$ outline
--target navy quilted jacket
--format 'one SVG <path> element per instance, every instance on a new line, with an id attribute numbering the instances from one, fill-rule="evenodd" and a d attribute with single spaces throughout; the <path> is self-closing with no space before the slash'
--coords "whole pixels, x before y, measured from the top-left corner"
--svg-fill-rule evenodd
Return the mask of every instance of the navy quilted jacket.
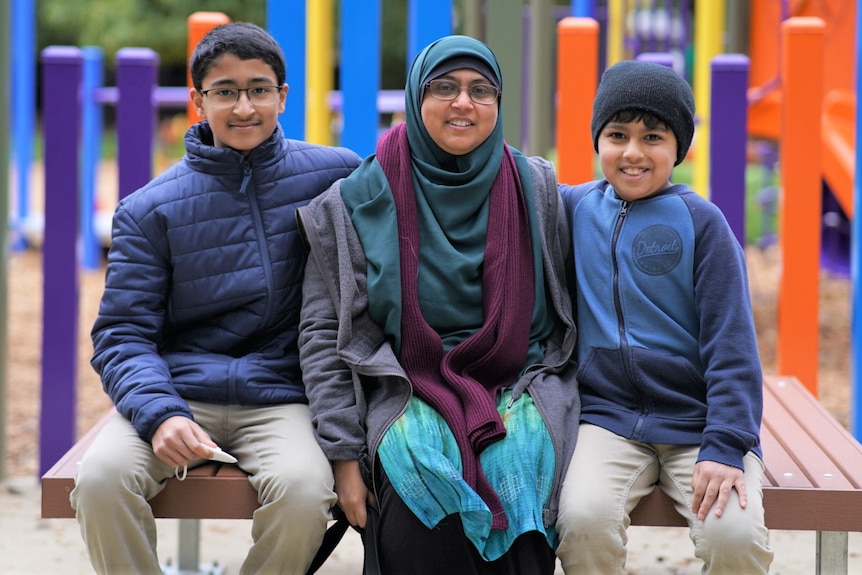
<path id="1" fill-rule="evenodd" d="M 104 294 L 92 332 L 94 351 L 91 363 L 119 411 L 131 421 L 141 437 L 148 441 L 164 419 L 178 415 L 193 417 L 185 400 L 247 405 L 307 402 L 298 364 L 297 331 L 305 253 L 296 225 L 295 211 L 359 165 L 360 158 L 352 151 L 285 139 L 281 128 L 246 157 L 229 148 L 216 148 L 207 121 L 192 126 L 185 136 L 186 156 L 154 180 L 119 203 L 114 215 Z"/>

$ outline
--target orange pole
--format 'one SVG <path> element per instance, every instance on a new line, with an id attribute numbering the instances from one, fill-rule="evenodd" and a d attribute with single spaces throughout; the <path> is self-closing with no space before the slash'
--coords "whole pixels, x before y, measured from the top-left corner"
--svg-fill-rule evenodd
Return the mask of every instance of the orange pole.
<path id="1" fill-rule="evenodd" d="M 188 59 L 190 59 L 194 50 L 198 43 L 207 32 L 216 26 L 230 22 L 230 18 L 222 12 L 200 12 L 192 13 L 188 18 L 187 24 L 188 34 L 188 40 L 187 49 Z M 200 120 L 190 98 L 187 104 L 187 123 L 190 126 Z M 193 88 L 190 70 L 187 64 L 187 87 Z"/>
<path id="2" fill-rule="evenodd" d="M 780 58 L 783 102 L 781 117 L 780 148 L 780 178 L 783 194 L 779 215 L 780 228 L 781 274 L 777 312 L 778 330 L 777 365 L 779 373 L 796 376 L 817 397 L 818 393 L 819 337 L 819 281 L 820 263 L 822 143 L 821 137 L 825 25 L 821 19 L 794 17 L 781 24 L 782 53 Z"/>
<path id="3" fill-rule="evenodd" d="M 569 184 L 577 184 L 595 179 L 594 150 L 590 134 L 590 124 L 592 113 L 592 102 L 597 90 L 598 68 L 599 24 L 592 18 L 565 17 L 557 25 L 558 40 L 556 139 L 558 182 Z"/>

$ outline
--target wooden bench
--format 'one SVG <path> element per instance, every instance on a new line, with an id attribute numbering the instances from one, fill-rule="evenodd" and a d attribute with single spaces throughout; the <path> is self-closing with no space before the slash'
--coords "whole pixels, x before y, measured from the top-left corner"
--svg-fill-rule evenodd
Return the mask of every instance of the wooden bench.
<path id="1" fill-rule="evenodd" d="M 816 531 L 817 574 L 848 574 L 848 531 L 862 532 L 862 445 L 793 377 L 767 376 L 764 383 L 764 411 L 761 436 L 765 462 L 764 501 L 767 528 L 774 530 Z M 641 501 L 632 514 L 632 524 L 652 526 L 686 526 L 685 521 L 675 511 L 669 498 L 657 490 Z"/>
<path id="2" fill-rule="evenodd" d="M 156 518 L 180 518 L 177 568 L 179 573 L 198 573 L 200 568 L 200 519 L 251 519 L 253 513 L 259 506 L 256 492 L 248 481 L 246 473 L 233 464 L 208 463 L 189 470 L 183 482 L 171 478 L 160 493 L 149 502 Z M 102 427 L 114 414 L 113 408 L 103 417 L 54 464 L 41 478 L 41 517 L 46 518 L 75 518 L 69 499 L 78 465 L 84 453 Z M 214 568 L 205 570 L 215 574 Z"/>
<path id="3" fill-rule="evenodd" d="M 848 531 L 862 532 L 862 445 L 793 377 L 767 376 L 764 388 L 764 418 L 761 432 L 766 466 L 764 497 L 767 528 L 775 530 L 817 531 L 817 573 L 844 574 L 848 573 Z M 256 495 L 243 472 L 234 465 L 207 464 L 189 471 L 185 481 L 169 480 L 164 490 L 150 502 L 156 517 L 181 519 L 181 569 L 196 571 L 198 542 L 195 528 L 199 519 L 250 519 L 258 505 Z M 78 462 L 105 419 L 103 419 L 74 445 L 42 478 L 42 518 L 75 517 L 68 500 Z M 632 515 L 632 524 L 643 526 L 686 526 L 683 518 L 676 513 L 669 498 L 657 490 L 642 500 Z M 188 524 L 185 543 L 183 525 Z"/>

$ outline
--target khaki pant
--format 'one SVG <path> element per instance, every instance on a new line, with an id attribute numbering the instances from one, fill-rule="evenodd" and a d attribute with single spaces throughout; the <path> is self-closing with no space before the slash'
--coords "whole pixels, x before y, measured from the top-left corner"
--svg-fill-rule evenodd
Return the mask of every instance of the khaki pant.
<path id="1" fill-rule="evenodd" d="M 336 499 L 330 465 L 314 438 L 309 407 L 299 404 L 268 406 L 228 406 L 189 402 L 196 420 L 224 450 L 238 458 L 240 466 L 250 474 L 250 482 L 257 492 L 261 507 L 254 513 L 252 525 L 253 542 L 240 573 L 261 575 L 270 574 L 304 575 L 320 544 Z M 118 414 L 102 430 L 82 459 L 71 499 L 91 561 L 97 573 L 112 575 L 144 575 L 161 573 L 156 550 L 156 524 L 147 501 L 158 493 L 176 470 L 156 458 L 150 444 L 140 439 L 130 422 Z"/>
<path id="2" fill-rule="evenodd" d="M 688 522 L 695 555 L 704 562 L 703 574 L 745 575 L 767 573 L 774 553 L 768 546 L 768 531 L 765 526 L 762 499 L 763 464 L 755 454 L 749 452 L 744 458 L 747 508 L 739 507 L 737 492 L 733 490 L 723 516 L 719 519 L 712 513 L 702 522 L 691 511 L 693 493 L 691 483 L 699 446 L 680 446 L 645 444 L 628 440 L 595 425 L 581 424 L 576 448 L 563 485 L 557 526 L 560 542 L 557 552 L 566 574 L 613 575 L 625 573 L 627 528 L 630 523 L 630 514 L 641 498 L 648 494 L 658 485 L 674 501 L 676 509 Z"/>

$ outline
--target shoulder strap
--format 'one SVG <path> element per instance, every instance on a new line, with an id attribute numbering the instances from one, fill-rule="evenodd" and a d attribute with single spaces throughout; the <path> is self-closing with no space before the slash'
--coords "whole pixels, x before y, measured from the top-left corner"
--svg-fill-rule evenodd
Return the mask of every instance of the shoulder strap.
<path id="1" fill-rule="evenodd" d="M 319 549 L 305 575 L 312 575 L 318 571 L 331 554 L 343 537 L 349 526 L 349 522 L 341 509 L 337 506 L 333 508 L 333 512 L 336 522 L 327 529 L 325 533 Z"/>

